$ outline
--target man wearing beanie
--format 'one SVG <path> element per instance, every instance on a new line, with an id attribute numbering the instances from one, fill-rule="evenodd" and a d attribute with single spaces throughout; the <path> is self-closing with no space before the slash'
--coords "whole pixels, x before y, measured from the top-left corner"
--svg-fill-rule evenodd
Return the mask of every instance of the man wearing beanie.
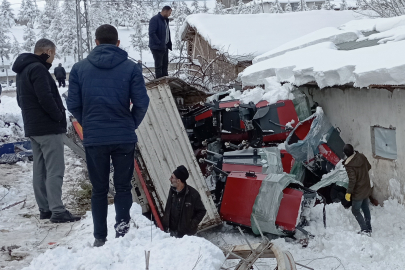
<path id="1" fill-rule="evenodd" d="M 197 233 L 198 225 L 204 217 L 206 213 L 206 210 L 201 200 L 200 195 L 197 190 L 187 184 L 186 181 L 189 176 L 188 170 L 185 166 L 181 165 L 173 172 L 170 178 L 171 185 L 163 219 L 163 225 L 166 232 L 170 232 L 171 236 L 179 238 L 183 237 L 185 235 L 193 235 Z"/>

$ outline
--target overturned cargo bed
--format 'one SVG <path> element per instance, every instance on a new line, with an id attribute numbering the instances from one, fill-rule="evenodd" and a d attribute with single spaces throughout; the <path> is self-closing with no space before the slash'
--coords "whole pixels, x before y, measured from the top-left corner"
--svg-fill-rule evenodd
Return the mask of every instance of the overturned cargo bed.
<path id="1" fill-rule="evenodd" d="M 145 183 L 144 190 L 150 195 L 149 204 L 155 214 L 157 220 L 156 214 L 162 216 L 169 192 L 170 187 L 170 183 L 169 179 L 173 171 L 177 166 L 182 165 L 187 167 L 190 174 L 187 183 L 199 192 L 207 213 L 200 225 L 198 230 L 202 230 L 216 225 L 222 223 L 203 176 L 198 163 L 196 159 L 185 128 L 179 113 L 179 109 L 183 106 L 197 103 L 206 99 L 208 95 L 204 92 L 194 87 L 190 86 L 181 80 L 176 78 L 164 78 L 147 84 L 147 91 L 150 98 L 150 105 L 143 121 L 136 132 L 138 137 L 138 146 L 140 154 L 137 159 L 139 163 L 138 177 L 144 178 L 140 181 Z M 139 174 L 140 170 L 143 174 Z"/>

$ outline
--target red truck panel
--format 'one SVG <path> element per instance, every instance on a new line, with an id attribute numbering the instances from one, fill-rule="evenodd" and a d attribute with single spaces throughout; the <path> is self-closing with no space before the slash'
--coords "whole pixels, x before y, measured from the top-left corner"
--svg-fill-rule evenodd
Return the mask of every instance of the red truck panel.
<path id="1" fill-rule="evenodd" d="M 220 211 L 220 215 L 223 220 L 234 223 L 251 227 L 251 222 L 250 218 L 255 200 L 259 192 L 262 181 L 265 179 L 266 175 L 260 174 L 256 174 L 256 177 L 247 177 L 245 172 L 232 172 L 227 179 Z M 283 192 L 284 194 L 279 209 L 276 220 L 276 224 L 285 230 L 294 231 L 297 220 L 298 219 L 303 192 L 290 188 L 286 188 Z"/>
<path id="2" fill-rule="evenodd" d="M 252 171 L 256 173 L 261 173 L 262 171 L 262 166 L 251 165 L 235 164 L 223 163 L 222 168 L 223 171 L 227 172 L 238 171 L 242 171 L 247 172 Z"/>
<path id="3" fill-rule="evenodd" d="M 276 221 L 276 225 L 278 225 L 281 229 L 289 231 L 294 231 L 299 215 L 300 208 L 303 195 L 303 192 L 295 189 L 287 188 L 283 190 L 283 195 L 277 216 Z"/>
<path id="4" fill-rule="evenodd" d="M 330 162 L 334 165 L 336 166 L 340 160 L 340 158 L 331 150 L 327 144 L 323 144 L 318 147 L 319 151 L 320 154 L 324 157 Z"/>
<path id="5" fill-rule="evenodd" d="M 283 171 L 287 173 L 290 173 L 292 168 L 294 164 L 294 159 L 291 154 L 290 154 L 285 150 L 280 150 L 282 163 L 283 167 Z"/>
<path id="6" fill-rule="evenodd" d="M 227 178 L 227 180 L 224 192 L 220 211 L 220 215 L 223 220 L 247 226 L 251 226 L 251 222 L 250 219 L 254 203 L 262 182 L 266 175 L 260 174 L 256 174 L 256 177 L 246 177 L 246 172 L 232 172 Z"/>

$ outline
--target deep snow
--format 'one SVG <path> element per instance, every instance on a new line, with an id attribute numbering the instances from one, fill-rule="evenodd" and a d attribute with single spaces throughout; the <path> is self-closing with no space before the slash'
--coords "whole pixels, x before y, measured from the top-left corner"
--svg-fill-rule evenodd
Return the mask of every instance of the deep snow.
<path id="1" fill-rule="evenodd" d="M 355 19 L 355 13 L 352 11 L 329 11 L 321 10 L 315 11 L 286 13 L 242 14 L 223 15 L 205 14 L 196 14 L 188 16 L 180 32 L 184 34 L 188 25 L 196 29 L 197 32 L 208 41 L 212 48 L 216 49 L 222 52 L 228 53 L 232 56 L 242 56 L 249 60 L 283 44 L 319 29 L 326 27 L 336 27 L 342 24 Z"/>
<path id="2" fill-rule="evenodd" d="M 405 62 L 402 57 L 398 57 L 402 52 L 405 45 L 405 16 L 391 18 L 367 19 L 351 21 L 335 29 L 323 29 L 300 38 L 257 57 L 254 64 L 243 71 L 240 75 L 243 85 L 254 85 L 261 84 L 266 78 L 274 76 L 281 82 L 289 82 L 295 85 L 299 86 L 312 81 L 316 82 L 320 88 L 351 83 L 358 87 L 367 87 L 371 85 L 405 85 Z M 338 47 L 341 42 L 372 40 L 379 39 L 377 46 L 365 47 L 352 50 L 339 50 Z M 366 37 L 362 34 L 373 30 L 379 32 Z"/>

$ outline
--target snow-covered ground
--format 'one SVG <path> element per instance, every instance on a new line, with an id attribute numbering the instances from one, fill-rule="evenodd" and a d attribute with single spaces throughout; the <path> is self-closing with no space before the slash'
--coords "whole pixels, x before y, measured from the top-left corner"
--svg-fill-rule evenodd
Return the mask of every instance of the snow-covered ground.
<path id="1" fill-rule="evenodd" d="M 188 237 L 181 239 L 171 238 L 151 224 L 140 212 L 140 207 L 134 204 L 131 211 L 132 220 L 131 229 L 128 235 L 121 239 L 115 239 L 113 230 L 114 216 L 114 207 L 110 205 L 108 218 L 109 230 L 108 242 L 101 248 L 93 248 L 92 223 L 91 212 L 87 213 L 81 221 L 69 224 L 53 224 L 48 221 L 39 220 L 39 215 L 32 188 L 32 162 L 20 162 L 13 165 L 0 165 L 0 268 L 9 270 L 26 269 L 50 269 L 54 270 L 87 269 L 145 269 L 145 251 L 150 251 L 150 269 L 185 269 L 219 269 L 225 257 L 217 246 L 227 247 L 231 245 L 244 244 L 244 239 L 234 227 L 226 225 L 198 234 L 204 238 Z M 316 206 L 311 213 L 311 225 L 305 228 L 316 237 L 310 240 L 307 249 L 288 239 L 277 239 L 272 241 L 291 252 L 296 261 L 319 270 L 345 269 L 350 270 L 361 270 L 402 269 L 405 264 L 405 207 L 394 200 L 385 201 L 383 206 L 371 206 L 373 233 L 371 237 L 356 234 L 359 228 L 350 210 L 346 210 L 339 203 L 326 206 L 327 228 L 323 228 L 322 213 L 322 205 Z M 66 165 L 66 172 L 63 189 L 63 199 L 68 209 L 78 213 L 78 195 L 82 189 L 81 184 L 85 179 L 85 163 L 69 149 L 65 147 Z M 19 109 L 11 92 L 2 98 L 0 106 L 0 117 L 4 116 L 8 113 L 19 121 Z M 261 259 L 255 265 L 255 269 L 274 269 L 276 263 L 274 259 Z M 22 139 L 21 128 L 18 132 L 10 131 L 12 136 L 6 140 Z M 248 234 L 248 238 L 251 243 L 259 242 L 260 238 Z M 238 261 L 233 260 L 225 262 L 224 266 L 232 268 Z M 394 198 L 398 192 L 392 184 L 391 194 Z M 9 134 L 2 129 L 1 136 Z"/>

